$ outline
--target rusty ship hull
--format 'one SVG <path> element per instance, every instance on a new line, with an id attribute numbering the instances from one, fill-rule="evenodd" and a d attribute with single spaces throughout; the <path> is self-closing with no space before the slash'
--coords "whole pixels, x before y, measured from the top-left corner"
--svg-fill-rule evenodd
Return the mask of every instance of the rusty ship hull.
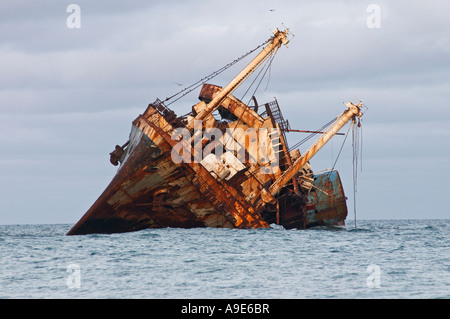
<path id="1" fill-rule="evenodd" d="M 324 134 L 305 154 L 288 149 L 285 134 L 290 125 L 283 118 L 277 100 L 264 104 L 258 112 L 257 101 L 252 108 L 233 96 L 229 87 L 237 85 L 234 81 L 224 88 L 210 84 L 204 84 L 199 96 L 200 102 L 192 107 L 192 112 L 186 116 L 178 116 L 159 100 L 149 105 L 146 110 L 133 121 L 129 140 L 111 153 L 111 164 L 120 165 L 113 179 L 98 199 L 67 234 L 74 235 L 97 233 L 119 233 L 151 228 L 178 227 L 182 228 L 205 227 L 238 228 L 268 228 L 273 223 L 289 228 L 303 229 L 319 225 L 344 225 L 347 214 L 346 199 L 338 172 L 330 171 L 320 174 L 313 174 L 309 160 L 319 148 L 347 122 L 358 115 L 359 108 L 352 104 L 338 119 L 335 126 Z M 282 43 L 286 44 L 286 32 L 276 31 L 267 46 L 254 61 L 269 54 L 266 50 L 276 50 Z M 219 111 L 223 119 L 219 120 L 213 116 L 212 111 Z M 186 131 L 191 139 L 184 137 Z"/>
<path id="2" fill-rule="evenodd" d="M 178 142 L 169 134 L 173 129 L 164 114 L 173 114 L 160 104 L 149 106 L 144 114 L 140 116 L 133 122 L 129 142 L 120 167 L 113 179 L 99 198 L 71 230 L 68 235 L 96 233 L 114 233 L 134 231 L 149 228 L 178 227 L 184 228 L 201 227 L 252 228 L 264 228 L 274 224 L 280 224 L 287 228 L 304 228 L 320 225 L 343 225 L 347 214 L 347 210 L 343 188 L 337 171 L 328 172 L 312 176 L 313 188 L 304 196 L 297 196 L 291 184 L 271 204 L 270 194 L 266 194 L 268 205 L 262 210 L 256 212 L 248 198 L 252 193 L 261 192 L 262 182 L 272 181 L 275 177 L 271 174 L 266 174 L 255 177 L 256 173 L 245 175 L 240 179 L 221 183 L 200 163 L 174 163 L 172 156 L 172 149 Z M 239 187 L 243 180 L 247 183 L 245 191 L 247 195 Z"/>

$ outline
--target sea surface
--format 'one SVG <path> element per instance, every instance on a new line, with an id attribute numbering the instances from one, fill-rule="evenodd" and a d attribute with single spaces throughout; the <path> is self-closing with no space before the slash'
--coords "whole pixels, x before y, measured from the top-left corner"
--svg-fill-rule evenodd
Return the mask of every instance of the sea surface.
<path id="1" fill-rule="evenodd" d="M 351 220 L 346 227 L 318 228 L 303 230 L 286 230 L 276 225 L 269 229 L 248 230 L 203 228 L 189 229 L 149 229 L 125 234 L 70 236 L 65 235 L 72 225 L 0 225 L 0 298 L 28 298 L 32 299 L 75 298 L 160 298 L 254 299 L 329 298 L 378 298 L 400 299 L 423 298 L 450 298 L 450 220 L 359 220 L 356 229 Z"/>

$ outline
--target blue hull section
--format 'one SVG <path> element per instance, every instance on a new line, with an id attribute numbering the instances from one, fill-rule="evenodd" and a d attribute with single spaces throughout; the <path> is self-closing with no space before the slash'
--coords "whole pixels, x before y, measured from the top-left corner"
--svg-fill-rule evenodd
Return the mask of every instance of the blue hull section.
<path id="1" fill-rule="evenodd" d="M 321 174 L 315 175 L 314 180 L 314 186 L 307 196 L 307 201 L 305 204 L 304 208 L 306 227 L 312 227 L 321 225 L 328 226 L 344 225 L 347 214 L 347 210 L 346 199 L 342 185 L 341 180 L 337 171 L 331 171 Z"/>

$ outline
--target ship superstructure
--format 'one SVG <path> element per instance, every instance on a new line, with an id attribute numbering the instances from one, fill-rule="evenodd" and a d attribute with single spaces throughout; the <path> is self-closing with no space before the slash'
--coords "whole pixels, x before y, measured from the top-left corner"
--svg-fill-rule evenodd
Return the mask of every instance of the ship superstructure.
<path id="1" fill-rule="evenodd" d="M 133 121 L 128 141 L 111 152 L 111 163 L 119 166 L 116 175 L 98 199 L 68 234 L 110 233 L 134 231 L 147 228 L 176 227 L 190 228 L 196 227 L 266 228 L 273 224 L 302 229 L 318 225 L 343 225 L 347 215 L 346 199 L 338 172 L 333 170 L 314 175 L 309 160 L 349 121 L 355 121 L 361 117 L 361 104 L 346 103 L 347 108 L 302 155 L 298 149 L 290 150 L 286 140 L 286 134 L 290 129 L 289 122 L 284 118 L 277 100 L 259 105 L 255 97 L 252 106 L 247 105 L 232 94 L 254 71 L 275 54 L 280 47 L 288 44 L 289 30 L 275 30 L 258 55 L 230 82 L 223 87 L 203 82 L 198 101 L 188 115 L 179 116 L 158 99 Z M 216 119 L 212 114 L 217 111 L 222 119 Z"/>

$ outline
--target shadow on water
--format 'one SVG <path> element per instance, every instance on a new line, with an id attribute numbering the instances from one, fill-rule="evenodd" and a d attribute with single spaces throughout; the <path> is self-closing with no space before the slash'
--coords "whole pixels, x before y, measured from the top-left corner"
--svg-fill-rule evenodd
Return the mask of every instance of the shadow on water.
<path id="1" fill-rule="evenodd" d="M 374 230 L 370 227 L 366 226 L 357 226 L 357 227 L 350 225 L 347 225 L 343 226 L 317 226 L 309 228 L 306 230 L 313 231 L 321 231 L 342 232 L 349 232 L 362 233 L 371 232 Z"/>
<path id="2" fill-rule="evenodd" d="M 346 230 L 349 232 L 353 232 L 360 233 L 358 232 L 364 233 L 369 232 L 373 232 L 373 230 L 368 228 L 359 227 L 355 228 L 354 227 Z"/>
<path id="3" fill-rule="evenodd" d="M 345 226 L 327 226 L 321 225 L 323 226 L 316 226 L 306 229 L 308 231 L 348 231 L 347 227 Z"/>

